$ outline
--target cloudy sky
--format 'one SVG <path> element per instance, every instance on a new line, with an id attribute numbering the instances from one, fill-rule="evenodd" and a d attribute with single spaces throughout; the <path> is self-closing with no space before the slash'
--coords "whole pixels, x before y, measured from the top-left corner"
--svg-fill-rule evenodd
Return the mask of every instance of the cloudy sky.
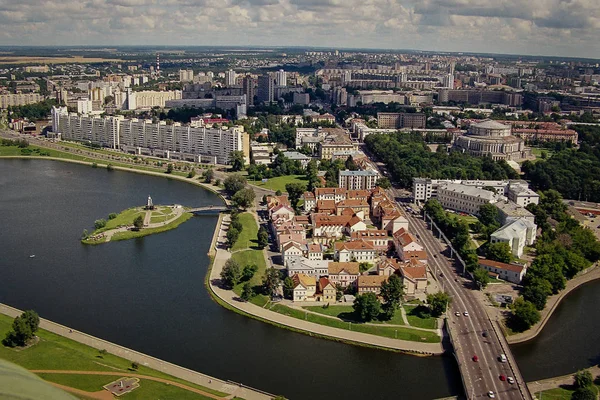
<path id="1" fill-rule="evenodd" d="M 0 45 L 240 45 L 354 47 L 489 52 L 570 56 L 600 58 L 600 42 L 597 37 L 600 26 L 600 0 L 53 0 L 0 0 Z"/>

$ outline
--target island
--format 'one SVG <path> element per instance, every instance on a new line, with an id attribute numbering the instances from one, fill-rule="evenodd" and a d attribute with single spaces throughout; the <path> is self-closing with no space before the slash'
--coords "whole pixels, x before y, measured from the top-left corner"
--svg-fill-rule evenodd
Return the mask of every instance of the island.
<path id="1" fill-rule="evenodd" d="M 83 231 L 81 243 L 92 245 L 141 237 L 174 229 L 193 216 L 190 208 L 179 205 L 154 205 L 151 197 L 149 195 L 146 205 L 127 209 L 118 214 L 114 213 L 109 214 L 108 219 L 104 219 L 96 220 L 94 224 L 95 229 L 91 234 L 86 230 Z"/>

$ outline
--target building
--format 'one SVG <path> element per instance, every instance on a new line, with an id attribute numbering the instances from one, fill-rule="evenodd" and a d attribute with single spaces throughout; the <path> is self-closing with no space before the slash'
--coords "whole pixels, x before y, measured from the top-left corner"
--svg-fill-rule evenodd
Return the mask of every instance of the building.
<path id="1" fill-rule="evenodd" d="M 351 241 L 361 240 L 365 241 L 369 243 L 376 249 L 378 253 L 385 253 L 388 249 L 391 238 L 388 236 L 388 232 L 384 230 L 379 230 L 371 229 L 369 230 L 364 230 L 352 232 L 351 237 Z"/>
<path id="2" fill-rule="evenodd" d="M 317 292 L 315 296 L 316 301 L 323 302 L 335 302 L 336 300 L 337 288 L 325 277 L 321 277 L 317 282 Z"/>
<path id="3" fill-rule="evenodd" d="M 389 129 L 412 128 L 426 128 L 426 119 L 425 114 L 419 113 L 377 113 L 378 127 L 382 129 Z"/>
<path id="4" fill-rule="evenodd" d="M 316 292 L 316 278 L 302 274 L 295 274 L 292 278 L 293 283 L 294 287 L 293 292 L 293 302 L 310 300 L 314 301 L 314 296 Z"/>
<path id="5" fill-rule="evenodd" d="M 376 293 L 374 294 L 379 295 L 381 290 L 381 284 L 385 282 L 388 277 L 383 275 L 361 275 L 358 277 L 357 284 L 358 294 L 360 295 L 369 292 Z"/>
<path id="6" fill-rule="evenodd" d="M 287 270 L 288 276 L 293 276 L 296 274 L 302 274 L 316 278 L 328 275 L 328 265 L 331 261 L 323 260 L 309 260 L 308 258 L 300 256 L 290 257 L 286 262 L 285 266 Z"/>
<path id="7" fill-rule="evenodd" d="M 307 166 L 311 159 L 311 158 L 302 153 L 295 151 L 285 151 L 284 153 L 283 151 L 283 156 L 293 161 L 299 161 L 301 165 L 304 169 Z"/>
<path id="8" fill-rule="evenodd" d="M 529 246 L 533 244 L 536 238 L 537 232 L 537 228 L 536 224 L 526 219 L 518 219 L 508 223 L 491 234 L 490 239 L 490 244 L 502 242 L 508 243 L 511 249 L 512 255 L 518 258 L 522 256 L 525 246 Z"/>
<path id="9" fill-rule="evenodd" d="M 275 85 L 283 87 L 287 86 L 287 73 L 282 69 L 281 69 L 275 73 Z"/>
<path id="10" fill-rule="evenodd" d="M 334 205 L 336 215 L 342 215 L 346 210 L 350 210 L 352 214 L 356 214 L 362 216 L 362 218 L 369 215 L 370 207 L 366 200 L 362 199 L 345 199 L 347 200 L 342 200 Z"/>
<path id="11" fill-rule="evenodd" d="M 350 261 L 373 263 L 377 255 L 377 252 L 374 246 L 369 242 L 362 240 L 356 240 L 358 241 L 340 242 L 335 243 L 335 259 L 340 262 L 352 262 Z"/>
<path id="12" fill-rule="evenodd" d="M 509 264 L 483 258 L 479 258 L 478 264 L 482 268 L 493 274 L 497 275 L 498 278 L 517 284 L 520 284 L 527 271 L 527 266 L 525 263 L 524 265 L 513 263 Z"/>
<path id="13" fill-rule="evenodd" d="M 178 123 L 167 125 L 165 121 L 154 123 L 149 120 L 125 119 L 121 116 L 101 118 L 68 114 L 66 107 L 52 107 L 53 132 L 61 135 L 62 139 L 90 142 L 105 147 L 119 149 L 133 154 L 148 155 L 165 158 L 211 163 L 226 164 L 230 163 L 230 154 L 234 151 L 242 151 L 248 163 L 249 161 L 249 136 L 239 127 L 232 127 L 228 129 L 184 126 Z"/>
<path id="14" fill-rule="evenodd" d="M 402 260 L 406 259 L 405 253 L 413 251 L 424 251 L 423 247 L 417 242 L 417 240 L 413 234 L 408 232 L 404 229 L 400 229 L 392 235 L 397 256 Z"/>
<path id="15" fill-rule="evenodd" d="M 90 114 L 93 110 L 93 102 L 90 100 L 77 100 L 77 113 L 80 114 Z"/>
<path id="16" fill-rule="evenodd" d="M 347 199 L 347 189 L 343 188 L 328 188 L 325 187 L 321 188 L 315 188 L 314 192 L 316 201 L 326 200 L 330 200 L 336 203 L 341 201 Z"/>
<path id="17" fill-rule="evenodd" d="M 454 143 L 454 149 L 459 151 L 466 152 L 475 156 L 482 156 L 491 155 L 492 159 L 497 160 L 520 160 L 526 158 L 531 155 L 531 150 L 525 147 L 525 143 L 524 139 L 511 135 L 511 127 L 492 120 L 487 120 L 482 122 L 471 124 L 468 133 L 465 135 L 457 137 Z"/>
<path id="18" fill-rule="evenodd" d="M 418 293 L 422 293 L 426 291 L 428 282 L 427 275 L 427 269 L 426 265 L 415 259 L 410 259 L 400 266 L 398 272 L 401 277 L 405 292 L 406 295 L 414 295 Z"/>
<path id="19" fill-rule="evenodd" d="M 529 204 L 539 204 L 540 196 L 535 192 L 529 188 L 527 182 L 523 181 L 511 181 L 509 184 L 507 194 L 508 199 L 513 202 L 520 206 L 525 207 Z"/>
<path id="20" fill-rule="evenodd" d="M 293 102 L 294 104 L 305 105 L 309 105 L 310 103 L 310 97 L 308 93 L 300 93 L 294 92 L 293 95 Z"/>
<path id="21" fill-rule="evenodd" d="M 37 103 L 43 101 L 43 97 L 38 93 L 26 93 L 22 94 L 0 94 L 0 106 L 3 110 L 11 106 L 19 106 Z"/>
<path id="22" fill-rule="evenodd" d="M 179 70 L 179 81 L 182 82 L 192 82 L 194 79 L 194 74 L 193 70 L 189 69 L 187 70 Z"/>
<path id="23" fill-rule="evenodd" d="M 516 180 L 517 181 L 504 180 L 450 180 L 444 179 L 438 180 L 427 178 L 419 178 L 415 177 L 413 180 L 413 200 L 422 202 L 438 197 L 438 188 L 448 184 L 456 184 L 478 188 L 493 188 L 499 194 L 509 197 L 517 198 L 520 196 L 516 193 L 523 193 L 521 202 L 535 202 L 535 193 L 531 191 L 526 191 L 522 188 L 528 188 L 526 181 Z M 508 194 L 512 185 L 514 194 Z"/>
<path id="24" fill-rule="evenodd" d="M 248 106 L 254 105 L 255 90 L 254 85 L 255 83 L 251 76 L 247 75 L 243 78 L 243 84 L 242 82 L 243 90 L 243 94 L 246 95 L 246 102 Z"/>
<path id="25" fill-rule="evenodd" d="M 533 223 L 535 219 L 535 216 L 525 208 L 513 202 L 507 201 L 500 201 L 493 204 L 498 210 L 499 223 L 504 225 L 515 220 L 523 218 L 528 220 Z"/>
<path id="26" fill-rule="evenodd" d="M 128 110 L 145 109 L 150 109 L 156 107 L 164 108 L 167 101 L 173 100 L 182 99 L 182 91 L 178 90 L 168 91 L 144 91 L 134 92 L 129 89 L 125 92 L 115 92 L 115 104 L 126 104 Z"/>
<path id="27" fill-rule="evenodd" d="M 356 285 L 357 280 L 360 275 L 360 268 L 358 262 L 328 262 L 328 271 L 327 273 L 329 281 L 336 286 L 338 285 L 344 288 Z"/>
<path id="28" fill-rule="evenodd" d="M 338 187 L 350 190 L 370 190 L 374 188 L 379 178 L 379 174 L 372 170 L 364 170 L 354 171 L 347 170 L 339 172 Z"/>
<path id="29" fill-rule="evenodd" d="M 236 85 L 236 75 L 235 71 L 231 70 L 226 71 L 225 74 L 225 85 L 228 86 L 232 86 Z"/>
<path id="30" fill-rule="evenodd" d="M 258 78 L 257 101 L 260 103 L 269 103 L 274 101 L 274 83 L 272 78 L 268 75 L 263 75 Z"/>
<path id="31" fill-rule="evenodd" d="M 521 93 L 510 92 L 489 90 L 473 89 L 440 89 L 438 92 L 438 103 L 445 103 L 451 102 L 460 103 L 466 103 L 475 105 L 482 104 L 502 104 L 514 107 L 521 107 L 523 104 L 523 97 Z"/>
<path id="32" fill-rule="evenodd" d="M 437 197 L 439 201 L 444 208 L 475 215 L 479 214 L 480 205 L 497 202 L 500 198 L 492 191 L 488 190 L 466 185 L 450 183 L 439 187 L 438 190 Z"/>
<path id="33" fill-rule="evenodd" d="M 331 159 L 335 153 L 347 151 L 357 151 L 358 145 L 353 143 L 347 135 L 342 131 L 336 128 L 332 128 L 337 132 L 330 134 L 329 135 L 326 129 L 321 130 L 326 133 L 326 135 L 323 140 L 323 141 L 318 144 L 318 154 L 320 159 Z"/>

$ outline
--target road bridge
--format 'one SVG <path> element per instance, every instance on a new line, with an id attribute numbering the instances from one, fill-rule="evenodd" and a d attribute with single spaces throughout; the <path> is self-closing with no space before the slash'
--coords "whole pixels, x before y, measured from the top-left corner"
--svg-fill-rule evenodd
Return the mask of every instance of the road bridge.
<path id="1" fill-rule="evenodd" d="M 225 212 L 230 210 L 230 208 L 226 206 L 206 206 L 204 207 L 200 207 L 192 208 L 188 211 L 196 215 L 216 215 L 220 213 Z"/>

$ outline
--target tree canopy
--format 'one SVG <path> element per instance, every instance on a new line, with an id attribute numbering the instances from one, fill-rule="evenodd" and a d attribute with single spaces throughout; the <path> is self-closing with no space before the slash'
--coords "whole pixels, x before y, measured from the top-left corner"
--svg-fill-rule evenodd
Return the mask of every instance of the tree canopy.
<path id="1" fill-rule="evenodd" d="M 359 317 L 363 321 L 368 322 L 372 320 L 377 319 L 381 311 L 381 304 L 376 294 L 371 292 L 368 292 L 363 294 L 356 296 L 353 306 L 354 311 Z"/>

